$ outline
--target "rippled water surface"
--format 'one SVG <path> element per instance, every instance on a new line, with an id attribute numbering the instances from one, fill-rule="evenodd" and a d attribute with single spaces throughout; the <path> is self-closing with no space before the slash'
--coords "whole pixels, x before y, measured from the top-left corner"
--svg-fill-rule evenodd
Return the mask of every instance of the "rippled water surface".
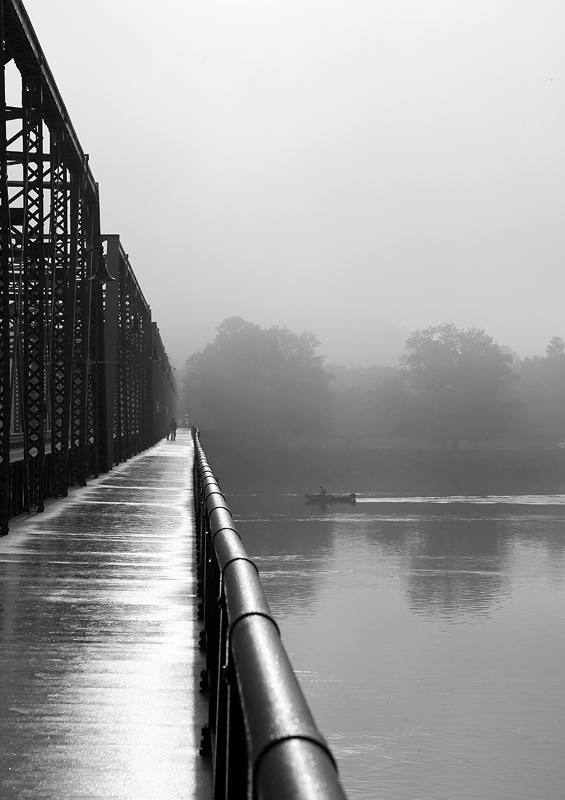
<path id="1" fill-rule="evenodd" d="M 231 496 L 230 503 L 250 556 L 255 560 L 273 613 L 281 627 L 283 639 L 317 721 L 338 760 L 342 780 L 350 799 L 395 798 L 521 799 L 556 800 L 563 796 L 565 781 L 565 496 L 414 498 L 361 497 L 356 505 L 312 506 L 297 496 Z"/>

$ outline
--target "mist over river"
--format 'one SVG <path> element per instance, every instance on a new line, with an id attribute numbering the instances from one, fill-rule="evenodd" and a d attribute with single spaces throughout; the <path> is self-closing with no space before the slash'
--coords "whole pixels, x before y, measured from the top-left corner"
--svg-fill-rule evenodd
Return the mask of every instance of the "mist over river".
<path id="1" fill-rule="evenodd" d="M 565 778 L 565 496 L 397 497 L 361 496 L 356 505 L 311 506 L 299 494 L 241 493 L 227 497 L 250 557 L 256 562 L 273 614 L 281 628 L 283 640 L 320 728 L 331 744 L 349 800 L 368 800 L 376 797 L 475 800 L 556 800 L 562 797 Z"/>

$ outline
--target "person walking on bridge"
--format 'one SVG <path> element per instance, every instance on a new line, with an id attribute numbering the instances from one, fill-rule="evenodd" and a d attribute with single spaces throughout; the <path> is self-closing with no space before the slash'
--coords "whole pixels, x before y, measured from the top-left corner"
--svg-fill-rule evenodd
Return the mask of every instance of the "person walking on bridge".
<path id="1" fill-rule="evenodd" d="M 168 434 L 167 435 L 167 439 L 171 438 L 169 439 L 172 441 L 176 441 L 176 435 L 177 425 L 176 421 L 173 417 L 169 424 Z"/>

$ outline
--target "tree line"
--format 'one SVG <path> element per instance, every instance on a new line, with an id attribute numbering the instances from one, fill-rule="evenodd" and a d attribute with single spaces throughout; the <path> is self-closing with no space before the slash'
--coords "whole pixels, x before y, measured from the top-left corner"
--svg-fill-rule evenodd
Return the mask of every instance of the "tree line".
<path id="1" fill-rule="evenodd" d="M 544 356 L 521 359 L 508 348 L 499 346 L 482 328 L 461 329 L 449 322 L 415 331 L 409 337 L 398 367 L 329 368 L 318 352 L 320 344 L 312 332 L 296 333 L 278 325 L 267 329 L 238 317 L 229 317 L 218 326 L 215 340 L 187 360 L 182 381 L 194 421 L 199 427 L 217 431 L 226 440 L 272 446 L 283 437 L 327 437 L 351 440 L 384 439 L 408 444 L 416 440 L 433 440 L 442 448 L 458 449 L 463 442 L 479 442 L 489 439 L 510 439 L 524 443 L 565 439 L 565 341 L 555 335 L 547 345 Z"/>

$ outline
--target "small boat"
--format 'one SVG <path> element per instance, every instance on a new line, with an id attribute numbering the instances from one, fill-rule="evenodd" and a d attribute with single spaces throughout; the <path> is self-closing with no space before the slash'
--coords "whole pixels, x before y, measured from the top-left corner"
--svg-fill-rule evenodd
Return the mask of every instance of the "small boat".
<path id="1" fill-rule="evenodd" d="M 343 503 L 356 504 L 356 494 L 354 493 L 337 495 L 328 493 L 318 493 L 316 494 L 306 494 L 305 496 L 308 501 L 314 503 L 326 504 L 335 503 Z"/>

